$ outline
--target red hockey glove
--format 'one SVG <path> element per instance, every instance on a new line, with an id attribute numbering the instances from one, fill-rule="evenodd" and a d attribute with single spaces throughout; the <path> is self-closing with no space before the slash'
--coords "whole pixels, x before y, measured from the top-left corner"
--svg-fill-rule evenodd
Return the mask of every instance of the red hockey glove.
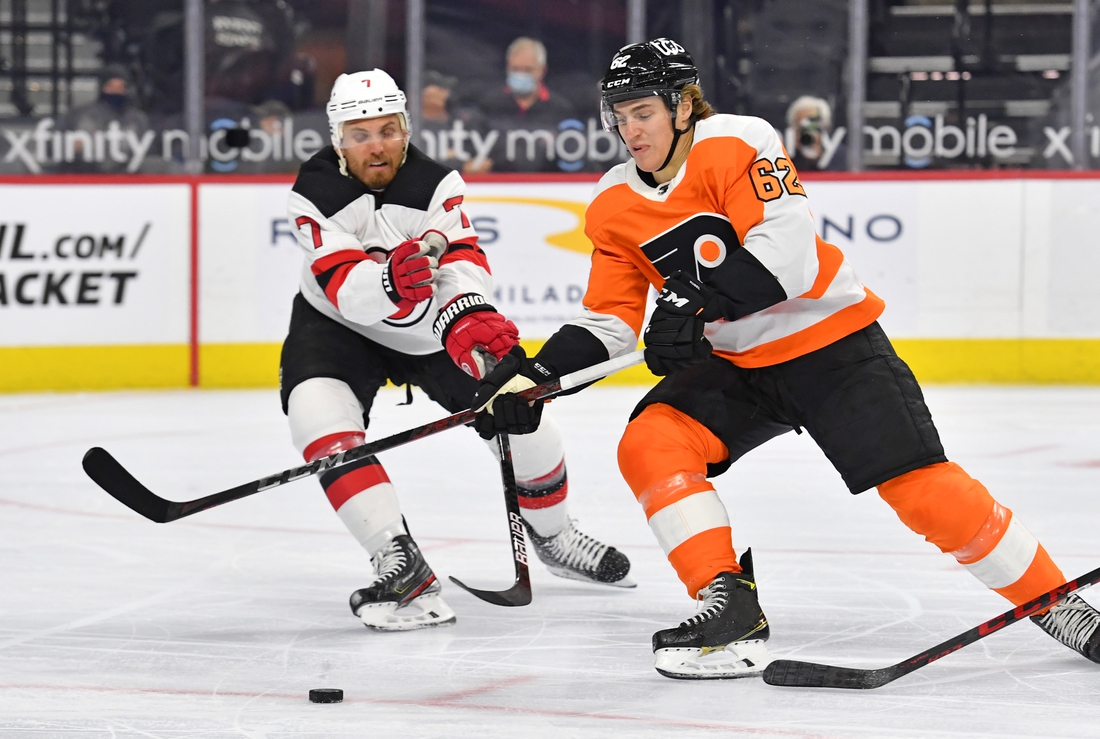
<path id="1" fill-rule="evenodd" d="M 438 259 L 430 255 L 432 248 L 422 240 L 407 240 L 399 245 L 390 252 L 387 265 L 382 277 L 383 286 L 390 300 L 395 304 L 403 307 L 410 303 L 415 304 L 431 298 L 435 291 L 434 282 L 438 273 Z"/>
<path id="2" fill-rule="evenodd" d="M 482 379 L 488 371 L 479 350 L 499 361 L 519 340 L 519 333 L 516 325 L 500 314 L 477 293 L 467 293 L 456 298 L 443 308 L 432 329 L 456 364 L 475 379 Z"/>

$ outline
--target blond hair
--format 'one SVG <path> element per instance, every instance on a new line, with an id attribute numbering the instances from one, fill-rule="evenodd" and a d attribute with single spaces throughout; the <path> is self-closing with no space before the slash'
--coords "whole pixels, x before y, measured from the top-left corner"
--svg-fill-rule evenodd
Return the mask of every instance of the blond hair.
<path id="1" fill-rule="evenodd" d="M 696 84 L 687 84 L 681 90 L 682 97 L 690 97 L 692 105 L 692 117 L 697 120 L 707 118 L 716 114 L 718 112 L 705 100 L 701 87 Z"/>

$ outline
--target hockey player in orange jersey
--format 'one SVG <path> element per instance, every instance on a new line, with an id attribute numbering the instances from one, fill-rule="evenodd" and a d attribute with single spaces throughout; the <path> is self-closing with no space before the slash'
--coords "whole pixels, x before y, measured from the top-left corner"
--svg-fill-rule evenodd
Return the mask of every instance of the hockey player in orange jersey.
<path id="1" fill-rule="evenodd" d="M 624 47 L 614 57 L 601 84 L 604 126 L 619 133 L 633 158 L 604 175 L 586 212 L 586 232 L 594 247 L 584 314 L 559 330 L 532 359 L 515 348 L 481 384 L 475 399 L 481 435 L 526 432 L 538 427 L 542 406 L 517 400 L 514 392 L 631 350 L 642 334 L 648 368 L 665 378 L 636 406 L 619 445 L 619 467 L 689 595 L 705 602 L 699 614 L 653 635 L 656 669 L 666 676 L 693 679 L 733 678 L 760 673 L 771 658 L 764 644 L 770 629 L 759 602 L 750 553 L 735 557 L 728 514 L 709 480 L 766 440 L 792 430 L 810 434 L 854 495 L 874 488 L 905 525 L 956 559 L 987 586 L 1018 605 L 1061 584 L 1066 579 L 1041 544 L 984 486 L 947 458 L 917 382 L 876 321 L 885 303 L 861 284 L 840 250 L 816 236 L 806 193 L 774 129 L 760 118 L 716 114 L 704 100 L 690 54 L 669 38 Z M 1076 595 L 1033 619 L 1050 635 L 1093 661 L 1100 663 L 1100 614 Z M 641 334 L 649 286 L 660 290 L 653 316 Z"/>

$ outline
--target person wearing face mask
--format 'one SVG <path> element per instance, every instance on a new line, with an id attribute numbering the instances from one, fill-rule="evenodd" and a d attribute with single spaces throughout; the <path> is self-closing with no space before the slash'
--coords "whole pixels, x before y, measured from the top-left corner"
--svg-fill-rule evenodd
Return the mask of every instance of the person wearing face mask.
<path id="1" fill-rule="evenodd" d="M 556 135 L 560 122 L 576 116 L 572 104 L 563 98 L 550 92 L 543 82 L 547 69 L 547 55 L 545 46 L 538 40 L 527 37 L 519 37 L 510 44 L 506 53 L 506 81 L 504 87 L 493 91 L 481 99 L 479 106 L 489 120 L 490 128 L 500 130 L 501 135 L 492 157 L 495 171 L 559 171 L 555 161 L 557 156 L 547 157 L 543 142 L 538 143 L 530 153 L 524 144 L 517 146 L 510 158 L 504 146 L 507 131 L 515 129 L 544 130 Z"/>
<path id="2" fill-rule="evenodd" d="M 71 135 L 60 169 L 67 172 L 92 173 L 116 173 L 127 172 L 131 161 L 127 130 L 139 138 L 149 129 L 149 120 L 145 113 L 136 107 L 132 93 L 132 80 L 129 71 L 122 65 L 112 64 L 106 66 L 99 75 L 100 91 L 96 101 L 73 109 L 59 120 L 58 129 L 66 131 L 81 131 L 87 135 Z M 109 144 L 96 146 L 97 131 L 99 140 Z M 111 139 L 121 143 L 109 146 Z"/>

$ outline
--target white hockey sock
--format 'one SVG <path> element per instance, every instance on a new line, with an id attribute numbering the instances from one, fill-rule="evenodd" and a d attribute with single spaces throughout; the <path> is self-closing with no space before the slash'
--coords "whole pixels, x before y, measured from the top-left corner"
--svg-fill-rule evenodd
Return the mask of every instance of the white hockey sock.
<path id="1" fill-rule="evenodd" d="M 521 507 L 520 511 L 523 518 L 539 536 L 546 537 L 555 536 L 568 526 L 568 509 L 566 503 L 563 501 L 555 505 L 542 509 Z"/>
<path id="2" fill-rule="evenodd" d="M 567 500 L 568 482 L 560 431 L 552 417 L 544 413 L 539 429 L 534 434 L 510 436 L 514 467 L 519 495 L 519 504 L 523 518 L 539 536 L 546 537 L 555 536 L 569 525 Z"/>
<path id="3" fill-rule="evenodd" d="M 331 504 L 347 528 L 372 557 L 395 536 L 406 533 L 395 490 L 381 464 L 373 456 L 327 471 L 321 475 L 320 481 Z"/>
<path id="4" fill-rule="evenodd" d="M 288 414 L 293 442 L 309 462 L 362 445 L 365 436 L 362 405 L 347 384 L 334 378 L 319 377 L 307 380 L 296 386 L 288 398 Z M 326 471 L 320 477 L 320 481 L 330 502 L 345 525 L 356 539 L 372 556 L 397 535 L 406 533 L 394 489 L 383 468 L 376 458 L 370 457 Z"/>
<path id="5" fill-rule="evenodd" d="M 354 495 L 343 503 L 336 512 L 349 531 L 371 556 L 376 553 L 395 537 L 406 533 L 395 492 L 391 483 L 385 482 L 373 486 Z"/>

